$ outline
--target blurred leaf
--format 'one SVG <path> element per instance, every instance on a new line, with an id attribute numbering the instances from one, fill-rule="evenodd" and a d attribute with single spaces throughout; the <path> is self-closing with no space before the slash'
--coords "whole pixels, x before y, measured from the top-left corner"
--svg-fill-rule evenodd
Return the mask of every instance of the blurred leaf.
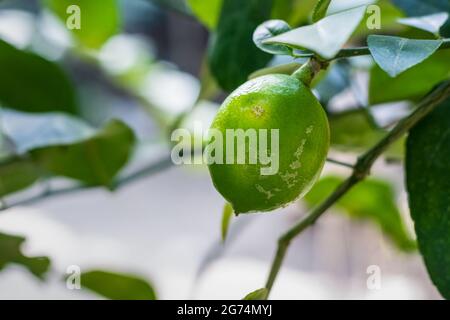
<path id="1" fill-rule="evenodd" d="M 370 220 L 376 223 L 387 237 L 401 250 L 408 252 L 416 249 L 416 245 L 407 232 L 396 204 L 394 193 L 391 186 L 386 182 L 381 180 L 369 179 L 358 184 L 339 200 L 335 206 L 344 211 L 351 217 L 358 220 Z M 309 207 L 314 207 L 326 199 L 344 180 L 342 177 L 330 176 L 320 180 L 306 196 L 305 200 Z"/>
<path id="2" fill-rule="evenodd" d="M 262 288 L 250 293 L 246 296 L 245 296 L 243 300 L 264 300 L 266 299 L 268 294 L 268 290 L 266 288 Z"/>
<path id="3" fill-rule="evenodd" d="M 227 91 L 232 91 L 247 80 L 248 76 L 256 70 L 265 66 L 271 58 L 271 56 L 259 50 L 252 42 L 252 36 L 255 29 L 264 21 L 270 17 L 270 13 L 272 6 L 272 0 L 224 0 L 220 19 L 216 35 L 213 39 L 209 54 L 210 69 L 220 86 Z"/>
<path id="4" fill-rule="evenodd" d="M 44 0 L 49 9 L 53 11 L 61 20 L 65 24 L 73 14 L 73 12 L 68 11 L 71 6 L 75 5 L 79 7 L 81 12 L 81 29 L 73 29 L 72 31 L 76 38 L 86 47 L 91 48 L 98 49 L 112 36 L 118 33 L 120 29 L 121 20 L 119 6 L 117 0 L 103 0 L 99 1 L 85 0 L 78 0 L 74 2 L 73 0 Z"/>
<path id="5" fill-rule="evenodd" d="M 233 209 L 230 203 L 227 202 L 224 206 L 223 210 L 222 219 L 221 230 L 222 238 L 222 242 L 225 242 L 227 236 L 230 223 L 233 216 Z"/>
<path id="6" fill-rule="evenodd" d="M 256 71 L 252 73 L 249 77 L 249 79 L 253 79 L 264 75 L 273 74 L 283 74 L 290 75 L 298 69 L 301 65 L 302 64 L 295 62 L 291 62 L 293 63 L 284 64 L 271 67 L 264 68 Z"/>
<path id="7" fill-rule="evenodd" d="M 450 199 L 449 195 L 450 181 L 450 98 L 413 128 L 410 133 L 407 142 L 406 165 L 406 182 L 409 195 L 409 203 L 412 217 L 414 221 L 419 247 L 432 280 L 444 297 L 450 300 Z"/>
<path id="8" fill-rule="evenodd" d="M 0 164 L 0 197 L 19 191 L 28 187 L 35 183 L 39 176 L 39 172 L 35 165 L 31 161 L 27 159 L 17 158 L 13 158 L 1 163 Z"/>
<path id="9" fill-rule="evenodd" d="M 376 65 L 371 71 L 369 90 L 369 103 L 373 105 L 388 102 L 407 100 L 414 100 L 420 98 L 428 92 L 438 83 L 448 78 L 450 75 L 449 63 L 450 59 L 450 52 L 446 50 L 435 52 L 433 56 L 422 63 L 411 68 L 395 78 L 392 78 Z"/>
<path id="10" fill-rule="evenodd" d="M 370 116 L 365 109 L 357 109 L 344 112 L 329 117 L 331 138 L 331 144 L 333 148 L 343 151 L 364 152 L 374 145 L 386 135 L 387 131 L 377 128 L 371 121 Z M 395 143 L 386 151 L 386 155 L 390 157 L 401 158 L 404 153 L 404 140 L 402 139 Z"/>
<path id="11" fill-rule="evenodd" d="M 409 16 L 413 17 L 417 17 L 439 13 L 443 12 L 450 13 L 450 2 L 447 0 L 392 0 L 394 4 L 405 12 Z M 450 36 L 450 21 L 447 21 L 440 31 L 443 36 L 448 37 Z"/>
<path id="12" fill-rule="evenodd" d="M 81 277 L 81 283 L 82 287 L 90 290 L 106 298 L 114 300 L 156 300 L 156 295 L 152 286 L 146 281 L 133 275 L 121 274 L 105 271 L 95 270 L 89 272 L 83 273 Z"/>
<path id="13" fill-rule="evenodd" d="M 367 6 L 376 3 L 381 2 L 378 0 L 354 0 L 350 1 L 346 0 L 334 0 L 329 4 L 328 9 L 326 14 L 329 15 L 336 14 L 336 13 L 345 11 L 358 7 L 363 6 Z"/>
<path id="14" fill-rule="evenodd" d="M 430 15 L 418 17 L 404 18 L 398 20 L 398 22 L 405 25 L 410 26 L 436 34 L 439 34 L 441 28 L 449 18 L 449 14 L 445 12 L 441 13 L 438 13 Z"/>
<path id="15" fill-rule="evenodd" d="M 316 3 L 316 0 L 274 0 L 274 4 L 272 12 L 272 19 L 281 19 L 287 21 L 287 23 L 293 26 L 297 26 L 303 23 L 306 23 L 308 19 L 310 13 L 313 9 Z"/>
<path id="16" fill-rule="evenodd" d="M 431 14 L 438 12 L 446 12 L 450 11 L 450 4 L 448 0 L 392 0 L 394 4 L 403 10 L 409 16 L 421 16 Z"/>
<path id="17" fill-rule="evenodd" d="M 283 20 L 269 20 L 258 26 L 253 35 L 253 41 L 259 49 L 268 53 L 276 55 L 291 55 L 292 51 L 289 47 L 281 45 L 276 45 L 264 44 L 263 41 L 274 36 L 290 31 L 291 27 Z"/>
<path id="18" fill-rule="evenodd" d="M 314 8 L 312 16 L 312 21 L 315 22 L 316 22 L 324 18 L 325 17 L 329 6 L 331 2 L 331 0 L 318 0 L 316 5 Z"/>
<path id="19" fill-rule="evenodd" d="M 48 270 L 50 266 L 50 260 L 46 257 L 28 257 L 23 254 L 21 250 L 21 245 L 25 242 L 25 238 L 6 234 L 0 232 L 0 271 L 5 268 L 8 264 L 12 264 L 12 263 L 21 265 L 26 268 L 34 275 L 40 279 L 43 279 L 45 274 Z"/>
<path id="20" fill-rule="evenodd" d="M 392 77 L 395 77 L 408 69 L 422 62 L 433 54 L 442 45 L 442 40 L 416 40 L 390 36 L 372 35 L 368 37 L 368 43 L 369 49 L 377 64 Z"/>
<path id="21" fill-rule="evenodd" d="M 133 149 L 135 141 L 135 137 L 131 129 L 122 122 L 118 120 L 113 120 L 108 123 L 93 136 L 85 140 L 71 144 L 52 146 L 35 149 L 30 152 L 33 160 L 43 168 L 54 174 L 63 176 L 79 180 L 89 185 L 102 185 L 108 187 L 112 187 L 112 183 L 114 178 L 119 171 L 127 162 Z"/>
<path id="22" fill-rule="evenodd" d="M 35 54 L 19 50 L 0 39 L 0 103 L 8 107 L 28 112 L 37 112 L 60 111 L 71 113 L 75 113 L 76 109 L 75 94 L 72 86 L 67 77 L 59 66 Z"/>
<path id="23" fill-rule="evenodd" d="M 333 58 L 345 44 L 361 21 L 365 14 L 366 6 L 362 6 L 332 15 L 331 15 L 311 25 L 298 28 L 266 40 L 262 43 L 269 44 L 277 44 L 286 45 L 296 49 L 308 49 L 317 53 L 324 58 L 329 59 Z"/>
<path id="24" fill-rule="evenodd" d="M 338 61 L 330 65 L 328 72 L 321 81 L 318 82 L 314 89 L 318 93 L 321 103 L 326 106 L 334 96 L 340 93 L 344 90 L 350 86 L 350 68 L 348 64 Z"/>
<path id="25" fill-rule="evenodd" d="M 219 20 L 221 10 L 222 6 L 223 0 L 187 0 L 190 7 L 198 19 L 206 26 L 213 31 L 215 29 Z"/>
<path id="26" fill-rule="evenodd" d="M 1 114 L 3 122 L 3 131 L 8 137 L 11 142 L 16 153 L 20 154 L 24 154 L 29 151 L 41 147 L 52 146 L 79 142 L 89 138 L 95 134 L 95 130 L 78 118 L 66 114 L 53 112 L 53 113 L 34 114 L 25 113 L 7 109 L 3 109 Z"/>

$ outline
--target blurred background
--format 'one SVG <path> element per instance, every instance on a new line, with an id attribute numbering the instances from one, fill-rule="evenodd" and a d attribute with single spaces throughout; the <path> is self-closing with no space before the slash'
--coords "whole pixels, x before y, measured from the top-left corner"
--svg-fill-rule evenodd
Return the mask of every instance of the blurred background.
<path id="1" fill-rule="evenodd" d="M 101 297 L 90 290 L 69 290 L 63 280 L 69 266 L 76 265 L 83 271 L 104 270 L 135 275 L 151 284 L 159 299 L 238 299 L 263 286 L 276 248 L 277 238 L 325 194 L 330 185 L 350 173 L 350 169 L 327 162 L 322 180 L 307 199 L 272 213 L 241 216 L 232 219 L 227 240 L 222 244 L 220 230 L 224 200 L 214 189 L 205 166 L 173 166 L 170 160 L 170 129 L 173 123 L 189 128 L 195 120 L 208 125 L 226 95 L 212 79 L 205 61 L 211 44 L 209 30 L 195 18 L 187 4 L 182 1 L 117 1 L 119 26 L 94 49 L 83 47 L 58 18 L 56 9 L 33 0 L 0 1 L 0 39 L 18 50 L 30 52 L 60 66 L 74 87 L 78 118 L 92 128 L 99 128 L 111 119 L 120 119 L 134 131 L 138 141 L 130 159 L 117 176 L 125 181 L 131 176 L 133 181 L 112 192 L 106 188 L 82 188 L 70 178 L 41 179 L 27 188 L 3 198 L 6 210 L 0 211 L 0 233 L 25 237 L 22 252 L 27 257 L 48 256 L 52 264 L 43 281 L 27 271 L 22 262 L 0 264 L 0 299 L 96 299 Z M 414 237 L 403 185 L 403 167 L 395 149 L 390 156 L 378 161 L 373 171 L 375 177 L 294 241 L 273 292 L 272 299 L 438 299 L 439 295 L 431 283 L 421 259 L 414 249 Z M 340 111 L 334 123 L 333 158 L 351 163 L 359 153 L 379 138 L 382 131 L 408 112 L 411 102 L 384 101 L 371 111 L 370 119 L 358 113 L 359 108 L 368 104 L 368 81 L 372 60 L 358 57 L 335 65 L 315 91 L 329 111 Z M 10 110 L 3 100 L 2 125 L 6 132 L 21 132 L 29 138 L 45 131 L 46 122 L 36 114 Z M 380 287 L 374 288 L 367 284 L 373 271 L 372 265 L 380 268 Z M 403 12 L 386 1 L 387 21 L 403 16 Z M 86 43 L 98 41 L 102 31 L 100 26 Z M 278 56 L 268 63 L 274 65 L 292 61 Z M 393 26 L 396 32 L 412 32 L 401 26 Z M 35 131 L 26 129 L 41 121 L 41 127 Z M 25 96 L 29 86 L 18 82 Z M 377 123 L 375 129 L 367 129 L 370 121 Z M 3 139 L 3 149 L 7 149 L 9 139 Z M 307 23 L 302 17 L 296 24 Z M 110 13 L 105 8 L 103 18 Z"/>

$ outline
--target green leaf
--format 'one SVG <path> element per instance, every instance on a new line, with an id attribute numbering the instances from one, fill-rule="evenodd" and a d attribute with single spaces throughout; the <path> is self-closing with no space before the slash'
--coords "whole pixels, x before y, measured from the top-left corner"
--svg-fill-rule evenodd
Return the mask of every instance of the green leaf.
<path id="1" fill-rule="evenodd" d="M 450 199 L 449 195 L 450 185 L 450 98 L 410 131 L 407 142 L 406 165 L 406 179 L 411 215 L 414 221 L 419 247 L 432 280 L 441 293 L 446 299 L 450 299 Z"/>
<path id="2" fill-rule="evenodd" d="M 71 30 L 79 42 L 88 48 L 96 49 L 101 47 L 110 37 L 116 34 L 120 31 L 121 20 L 119 6 L 117 0 L 103 0 L 99 1 L 85 0 L 78 0 L 74 2 L 73 0 L 45 0 L 45 4 L 60 18 L 63 23 L 70 22 L 70 17 L 75 13 L 69 12 L 68 8 L 74 5 L 79 6 L 81 21 L 80 29 Z"/>
<path id="3" fill-rule="evenodd" d="M 0 39 L 0 103 L 10 108 L 28 112 L 37 112 L 60 111 L 71 113 L 75 113 L 77 109 L 73 87 L 66 75 L 58 65 L 32 53 L 19 50 Z"/>
<path id="4" fill-rule="evenodd" d="M 439 13 L 443 12 L 450 13 L 450 2 L 447 0 L 393 0 L 393 3 L 399 8 L 405 12 L 408 16 L 413 17 L 417 17 Z M 450 21 L 448 20 L 441 29 L 440 32 L 444 37 L 450 37 Z"/>
<path id="5" fill-rule="evenodd" d="M 221 87 L 228 91 L 232 91 L 247 80 L 249 74 L 265 66 L 271 58 L 271 56 L 261 51 L 253 44 L 252 39 L 253 32 L 261 23 L 269 18 L 272 6 L 272 0 L 224 0 L 216 36 L 213 37 L 211 47 L 209 53 L 209 63 L 211 72 Z"/>
<path id="6" fill-rule="evenodd" d="M 106 298 L 114 300 L 156 300 L 156 295 L 152 286 L 146 281 L 133 275 L 114 273 L 106 271 L 95 270 L 81 274 L 81 283 L 82 287 L 90 290 Z"/>
<path id="7" fill-rule="evenodd" d="M 437 52 L 431 57 L 422 63 L 413 67 L 401 74 L 396 78 L 392 78 L 377 66 L 371 69 L 369 91 L 369 99 L 370 105 L 396 101 L 409 100 L 415 100 L 420 98 L 432 89 L 438 83 L 446 79 L 450 76 L 450 71 L 448 67 L 450 59 L 450 52 L 443 50 Z"/>
<path id="8" fill-rule="evenodd" d="M 26 188 L 30 186 L 36 182 L 39 177 L 39 173 L 38 169 L 29 159 L 17 158 L 12 158 L 0 163 L 0 197 L 8 195 Z"/>
<path id="9" fill-rule="evenodd" d="M 407 232 L 396 204 L 394 193 L 391 186 L 387 182 L 375 179 L 371 179 L 360 183 L 348 192 L 335 206 L 340 209 L 345 211 L 350 217 L 360 220 L 370 220 L 377 224 L 386 236 L 401 250 L 408 252 L 416 249 L 415 243 Z M 330 176 L 320 180 L 307 195 L 305 200 L 309 207 L 313 207 L 325 200 L 336 188 L 344 179 L 340 177 Z"/>
<path id="10" fill-rule="evenodd" d="M 318 1 L 313 11 L 312 17 L 312 21 L 315 22 L 316 22 L 324 18 L 325 17 L 329 6 L 331 2 L 331 0 L 318 0 Z"/>
<path id="11" fill-rule="evenodd" d="M 410 26 L 436 34 L 439 34 L 441 28 L 449 18 L 449 14 L 445 12 L 441 12 L 443 13 L 438 13 L 425 16 L 417 17 L 403 18 L 398 20 L 398 22 L 404 25 Z"/>
<path id="12" fill-rule="evenodd" d="M 24 242 L 25 242 L 25 238 L 17 236 L 5 234 L 0 232 L 0 271 L 10 264 L 17 264 L 21 265 L 27 269 L 34 275 L 40 279 L 43 279 L 45 274 L 48 270 L 50 266 L 50 260 L 46 257 L 30 257 L 26 256 L 22 253 L 21 248 Z"/>
<path id="13" fill-rule="evenodd" d="M 277 44 L 286 45 L 296 49 L 308 49 L 318 54 L 324 58 L 329 59 L 333 58 L 345 44 L 361 21 L 365 14 L 366 6 L 361 6 L 352 9 L 328 16 L 312 25 L 298 28 L 266 40 L 263 42 L 266 44 Z"/>
<path id="14" fill-rule="evenodd" d="M 395 77 L 408 69 L 422 62 L 433 54 L 442 45 L 442 40 L 416 40 L 390 36 L 372 35 L 368 37 L 368 43 L 369 49 L 376 63 L 392 77 Z"/>
<path id="15" fill-rule="evenodd" d="M 269 20 L 258 26 L 253 35 L 253 41 L 256 45 L 260 49 L 265 52 L 277 55 L 291 55 L 292 51 L 289 47 L 281 45 L 276 45 L 264 44 L 263 41 L 267 39 L 286 32 L 290 31 L 291 27 L 283 20 Z"/>
<path id="16" fill-rule="evenodd" d="M 233 216 L 233 209 L 230 203 L 227 202 L 224 206 L 223 211 L 222 218 L 221 231 L 222 237 L 222 241 L 225 242 L 227 236 L 230 223 Z"/>
<path id="17" fill-rule="evenodd" d="M 112 183 L 114 178 L 119 171 L 127 162 L 133 149 L 135 141 L 135 137 L 131 129 L 122 122 L 117 120 L 112 120 L 94 135 L 88 139 L 72 144 L 52 146 L 35 149 L 30 152 L 33 160 L 43 168 L 54 174 L 71 178 L 81 181 L 88 185 L 102 185 L 108 187 L 112 187 Z"/>
<path id="18" fill-rule="evenodd" d="M 264 300 L 266 299 L 268 295 L 268 291 L 266 288 L 262 288 L 250 293 L 246 296 L 245 296 L 243 300 Z"/>
<path id="19" fill-rule="evenodd" d="M 284 64 L 271 67 L 264 68 L 254 72 L 249 76 L 249 79 L 253 79 L 264 75 L 273 74 L 283 74 L 290 75 L 294 72 L 299 68 L 300 68 L 301 64 L 296 62 L 291 62 L 293 63 Z"/>
<path id="20" fill-rule="evenodd" d="M 215 29 L 219 20 L 221 10 L 223 2 L 223 0 L 187 0 L 188 4 L 195 15 L 205 26 L 212 30 Z"/>

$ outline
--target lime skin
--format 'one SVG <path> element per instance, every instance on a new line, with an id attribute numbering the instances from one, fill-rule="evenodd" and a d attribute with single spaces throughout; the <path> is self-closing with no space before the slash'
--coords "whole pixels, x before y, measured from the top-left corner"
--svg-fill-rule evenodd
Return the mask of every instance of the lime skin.
<path id="1" fill-rule="evenodd" d="M 223 153 L 225 159 L 226 153 L 227 138 L 226 129 L 257 129 L 267 129 L 267 154 L 272 154 L 270 134 L 272 129 L 278 129 L 279 141 L 279 163 L 277 173 L 268 175 L 261 173 L 261 168 L 270 166 L 261 164 L 258 153 L 258 160 L 256 164 L 250 164 L 248 160 L 249 149 L 246 143 L 247 162 L 243 164 L 214 163 L 208 165 L 214 186 L 218 191 L 233 207 L 236 214 L 255 212 L 266 212 L 285 206 L 305 195 L 310 189 L 319 176 L 326 160 L 330 141 L 329 127 L 327 117 L 322 107 L 309 88 L 294 76 L 277 74 L 263 76 L 249 81 L 237 89 L 225 100 L 213 122 L 210 128 L 219 130 L 223 137 Z"/>

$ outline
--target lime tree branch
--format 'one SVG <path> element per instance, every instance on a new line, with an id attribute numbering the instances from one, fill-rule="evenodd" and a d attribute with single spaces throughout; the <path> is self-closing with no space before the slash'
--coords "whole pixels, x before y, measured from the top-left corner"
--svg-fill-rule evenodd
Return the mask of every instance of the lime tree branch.
<path id="1" fill-rule="evenodd" d="M 331 61 L 332 60 L 344 58 L 348 58 L 366 55 L 370 55 L 371 54 L 369 49 L 366 45 L 362 47 L 346 48 L 339 51 L 337 55 L 333 58 L 329 60 Z M 443 39 L 442 43 L 438 50 L 441 50 L 450 49 L 450 39 Z M 301 58 L 316 57 L 316 55 L 315 54 L 311 52 L 312 53 L 307 53 L 296 55 L 293 56 L 295 57 Z"/>
<path id="2" fill-rule="evenodd" d="M 353 187 L 368 176 L 372 167 L 375 162 L 389 146 L 405 134 L 436 107 L 450 96 L 450 81 L 446 81 L 436 88 L 420 102 L 414 112 L 409 116 L 401 121 L 380 141 L 375 146 L 358 158 L 355 165 L 352 173 L 349 178 L 342 183 L 325 201 L 314 209 L 279 238 L 277 251 L 267 280 L 266 287 L 269 293 L 270 293 L 281 267 L 287 251 L 292 240 L 300 234 L 307 228 L 312 225 L 332 206 Z"/>

